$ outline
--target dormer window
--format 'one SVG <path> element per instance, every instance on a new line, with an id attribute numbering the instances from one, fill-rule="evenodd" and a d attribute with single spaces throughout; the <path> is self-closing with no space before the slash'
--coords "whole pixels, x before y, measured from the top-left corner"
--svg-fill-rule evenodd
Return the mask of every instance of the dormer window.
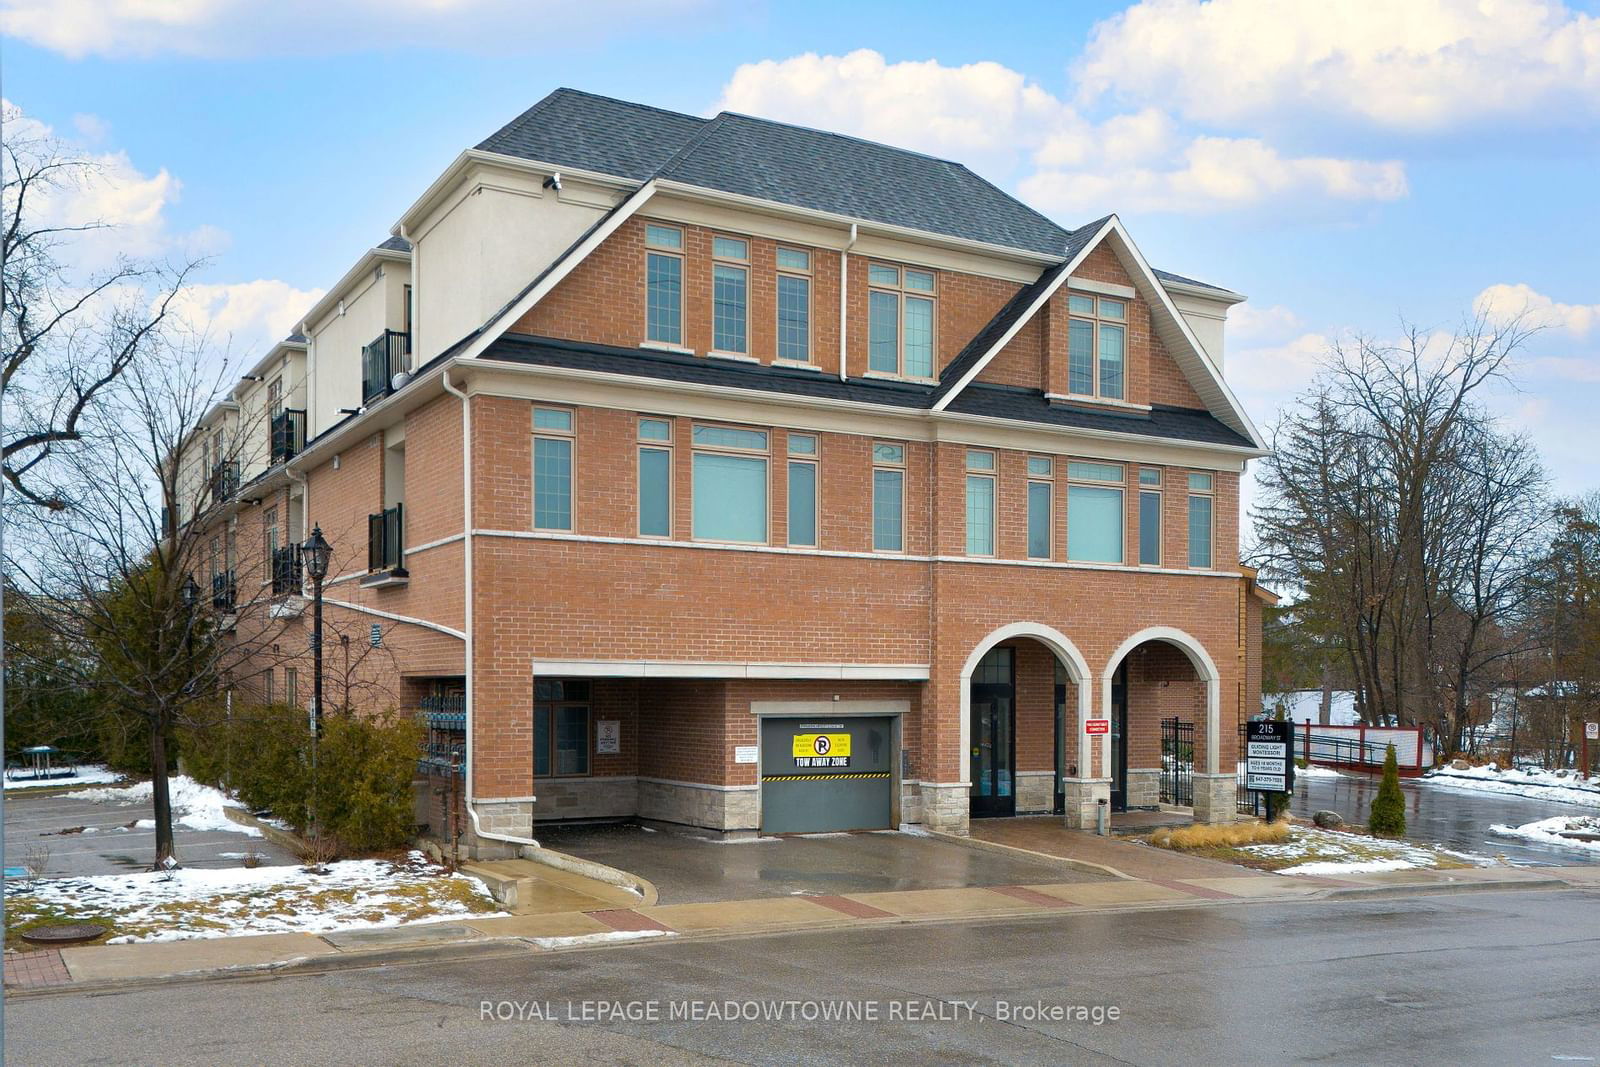
<path id="1" fill-rule="evenodd" d="M 1121 400 L 1125 398 L 1125 339 L 1127 304 L 1125 300 L 1074 293 L 1069 294 L 1069 393 L 1076 395 Z"/>

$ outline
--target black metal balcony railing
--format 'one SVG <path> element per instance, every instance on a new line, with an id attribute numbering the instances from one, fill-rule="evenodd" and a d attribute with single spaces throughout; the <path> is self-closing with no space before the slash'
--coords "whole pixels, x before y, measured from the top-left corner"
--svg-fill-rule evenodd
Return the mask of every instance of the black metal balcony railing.
<path id="1" fill-rule="evenodd" d="M 303 571 L 299 545 L 291 545 L 274 549 L 272 559 L 272 595 L 283 596 L 299 593 L 303 587 Z"/>
<path id="2" fill-rule="evenodd" d="M 456 693 L 444 695 L 434 695 L 421 698 L 421 710 L 425 725 L 433 729 L 445 731 L 460 731 L 465 729 L 465 694 Z"/>
<path id="3" fill-rule="evenodd" d="M 270 424 L 271 446 L 271 462 L 275 465 L 291 458 L 303 450 L 305 441 L 306 413 L 303 409 L 286 409 L 271 417 Z"/>
<path id="4" fill-rule="evenodd" d="M 398 503 L 393 507 L 369 516 L 369 573 L 403 571 L 403 505 Z"/>
<path id="5" fill-rule="evenodd" d="M 220 461 L 213 467 L 210 477 L 210 491 L 214 503 L 222 503 L 232 498 L 239 486 L 239 466 L 238 461 Z"/>
<path id="6" fill-rule="evenodd" d="M 387 395 L 391 391 L 393 375 L 405 368 L 411 345 L 410 333 L 386 329 L 381 335 L 363 347 L 362 354 L 363 387 L 362 398 L 363 404 L 368 404 Z"/>
<path id="7" fill-rule="evenodd" d="M 234 574 L 230 571 L 213 574 L 212 579 L 212 606 L 214 610 L 221 612 L 232 612 L 235 608 L 236 602 Z"/>

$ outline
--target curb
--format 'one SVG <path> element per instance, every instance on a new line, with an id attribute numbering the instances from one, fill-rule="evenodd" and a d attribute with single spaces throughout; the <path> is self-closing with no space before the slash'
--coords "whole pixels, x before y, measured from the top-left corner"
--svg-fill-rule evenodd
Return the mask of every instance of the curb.
<path id="1" fill-rule="evenodd" d="M 296 857 L 303 855 L 306 848 L 305 842 L 293 833 L 259 819 L 244 809 L 230 805 L 223 805 L 222 811 L 225 817 L 237 824 L 258 830 L 266 838 Z"/>
<path id="2" fill-rule="evenodd" d="M 1579 888 L 1561 879 L 1542 877 L 1534 879 L 1502 879 L 1490 881 L 1469 881 L 1338 887 L 1330 888 L 1320 899 L 1407 897 L 1489 891 L 1549 890 Z"/>
<path id="3" fill-rule="evenodd" d="M 541 846 L 523 846 L 517 850 L 519 857 L 525 859 L 637 893 L 641 898 L 640 906 L 651 906 L 657 904 L 659 897 L 658 892 L 653 883 L 630 872 L 591 860 L 584 859 Z"/>
<path id="4" fill-rule="evenodd" d="M 1089 873 L 1105 875 L 1118 880 L 1140 881 L 1130 875 L 1112 866 L 1042 852 L 966 836 L 955 835 L 940 831 L 924 830 L 929 836 L 943 840 L 962 844 L 975 849 L 1022 856 L 1067 867 Z"/>

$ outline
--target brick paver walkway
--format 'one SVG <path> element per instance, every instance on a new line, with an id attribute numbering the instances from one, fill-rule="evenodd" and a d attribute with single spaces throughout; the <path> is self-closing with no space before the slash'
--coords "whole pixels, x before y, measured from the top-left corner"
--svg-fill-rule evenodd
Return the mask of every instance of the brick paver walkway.
<path id="1" fill-rule="evenodd" d="M 3 983 L 6 988 L 29 989 L 68 984 L 71 978 L 59 950 L 51 949 L 41 951 L 5 953 Z"/>

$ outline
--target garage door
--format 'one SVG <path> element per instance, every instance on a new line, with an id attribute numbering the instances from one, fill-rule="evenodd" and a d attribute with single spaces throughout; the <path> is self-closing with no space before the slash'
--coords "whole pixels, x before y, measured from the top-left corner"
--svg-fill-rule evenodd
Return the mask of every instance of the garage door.
<path id="1" fill-rule="evenodd" d="M 843 717 L 836 719 L 768 718 L 762 719 L 762 832 L 767 833 L 803 833 L 890 828 L 892 779 L 892 719 L 888 717 Z"/>

